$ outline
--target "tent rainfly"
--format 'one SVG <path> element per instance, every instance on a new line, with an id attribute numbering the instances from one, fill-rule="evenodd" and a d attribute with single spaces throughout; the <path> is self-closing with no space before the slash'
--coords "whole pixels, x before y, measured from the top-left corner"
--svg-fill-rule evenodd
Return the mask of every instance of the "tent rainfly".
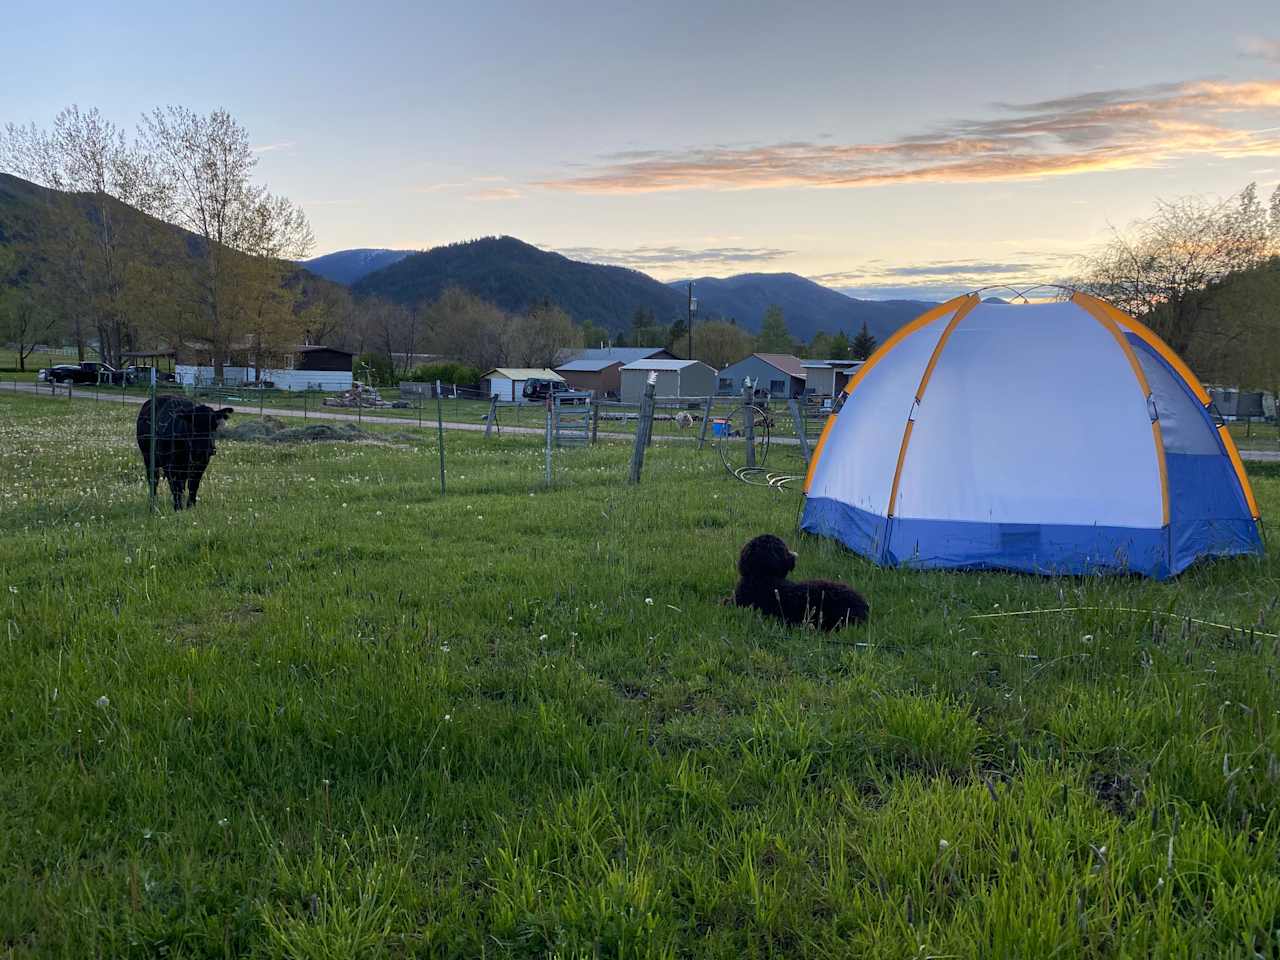
<path id="1" fill-rule="evenodd" d="M 810 463 L 801 527 L 831 538 L 882 565 L 924 568 L 1001 569 L 1044 574 L 1139 573 L 1163 580 L 1205 557 L 1262 553 L 1257 507 L 1235 444 L 1211 411 L 1209 396 L 1183 361 L 1147 327 L 1102 300 L 1078 293 L 1068 301 L 1019 305 L 981 301 L 975 293 L 941 304 L 900 329 L 850 378 L 843 407 L 827 423 Z"/>

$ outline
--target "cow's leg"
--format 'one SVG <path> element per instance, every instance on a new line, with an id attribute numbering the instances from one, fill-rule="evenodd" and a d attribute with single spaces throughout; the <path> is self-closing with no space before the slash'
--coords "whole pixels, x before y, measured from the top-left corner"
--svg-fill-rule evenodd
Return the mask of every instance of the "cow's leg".
<path id="1" fill-rule="evenodd" d="M 165 469 L 165 474 L 173 501 L 175 511 L 180 511 L 183 507 L 184 479 L 181 471 L 175 467 L 170 467 Z"/>
<path id="2" fill-rule="evenodd" d="M 159 481 L 158 470 L 153 469 L 148 450 L 142 449 L 142 456 L 147 474 L 147 480 L 149 487 L 150 496 L 154 499 Z"/>
<path id="3" fill-rule="evenodd" d="M 189 494 L 187 503 L 188 507 L 194 507 L 196 504 L 198 490 L 202 477 L 201 473 L 193 472 L 188 477 L 187 482 Z"/>

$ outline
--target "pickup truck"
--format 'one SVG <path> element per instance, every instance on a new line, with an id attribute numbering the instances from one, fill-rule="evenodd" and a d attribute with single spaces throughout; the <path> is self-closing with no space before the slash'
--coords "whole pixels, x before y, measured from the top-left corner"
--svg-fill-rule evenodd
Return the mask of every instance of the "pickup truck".
<path id="1" fill-rule="evenodd" d="M 40 370 L 37 375 L 38 380 L 56 383 L 68 383 L 90 385 L 102 383 L 111 384 L 118 384 L 124 381 L 125 373 L 104 363 L 89 361 L 73 364 L 61 364 Z"/>

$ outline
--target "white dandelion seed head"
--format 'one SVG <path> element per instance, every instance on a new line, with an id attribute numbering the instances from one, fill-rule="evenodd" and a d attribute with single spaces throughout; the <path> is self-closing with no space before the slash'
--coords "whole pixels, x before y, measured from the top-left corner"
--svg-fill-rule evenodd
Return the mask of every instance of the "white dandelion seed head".
<path id="1" fill-rule="evenodd" d="M 99 709 L 104 709 L 110 706 L 110 699 L 104 695 L 98 698 L 95 702 L 95 704 Z"/>

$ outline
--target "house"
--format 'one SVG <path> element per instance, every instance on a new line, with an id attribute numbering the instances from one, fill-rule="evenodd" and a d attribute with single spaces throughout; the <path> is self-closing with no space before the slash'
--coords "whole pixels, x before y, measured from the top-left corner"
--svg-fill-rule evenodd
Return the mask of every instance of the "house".
<path id="1" fill-rule="evenodd" d="M 694 360 L 666 359 L 643 359 L 624 365 L 620 371 L 621 388 L 619 392 L 624 403 L 640 403 L 650 372 L 657 372 L 656 397 L 663 398 L 683 397 L 694 398 L 711 396 L 714 392 L 716 383 L 716 371 L 707 364 Z"/>
<path id="2" fill-rule="evenodd" d="M 804 361 L 802 365 L 806 375 L 805 395 L 822 397 L 835 396 L 842 392 L 850 379 L 864 361 L 837 360 L 816 360 Z"/>
<path id="3" fill-rule="evenodd" d="M 553 370 L 546 368 L 495 368 L 486 372 L 481 379 L 481 385 L 484 395 L 507 401 L 524 402 L 523 391 L 525 382 L 529 380 L 544 380 L 561 381 L 565 379 Z"/>
<path id="4" fill-rule="evenodd" d="M 803 396 L 806 389 L 806 373 L 802 361 L 795 356 L 784 354 L 756 353 L 719 371 L 716 392 L 720 395 L 741 395 L 745 379 L 750 379 L 756 389 L 767 390 L 771 397 L 783 399 Z"/>
<path id="5" fill-rule="evenodd" d="M 233 345 L 223 357 L 222 381 L 226 385 L 247 385 L 260 383 L 274 388 L 292 391 L 305 390 L 339 392 L 351 389 L 353 381 L 352 368 L 354 352 L 321 345 L 296 345 L 258 355 L 250 341 L 241 341 Z M 212 348 L 208 343 L 186 342 L 176 350 L 175 376 L 178 382 L 187 385 L 210 384 L 216 379 L 216 368 Z"/>

